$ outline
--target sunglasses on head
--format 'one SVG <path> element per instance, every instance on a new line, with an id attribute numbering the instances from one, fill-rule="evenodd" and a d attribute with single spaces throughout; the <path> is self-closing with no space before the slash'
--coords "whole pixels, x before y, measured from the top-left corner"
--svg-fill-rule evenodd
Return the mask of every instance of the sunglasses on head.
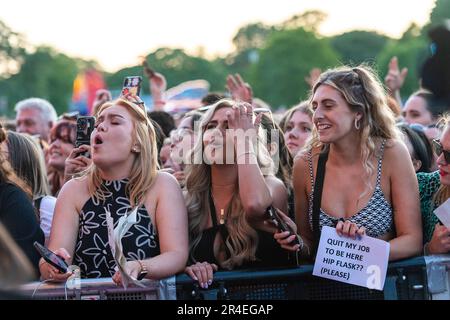
<path id="1" fill-rule="evenodd" d="M 450 164 L 450 151 L 444 150 L 442 146 L 442 145 L 439 140 L 433 140 L 433 146 L 437 155 L 439 156 L 443 153 L 444 154 L 444 158 L 447 164 Z"/>

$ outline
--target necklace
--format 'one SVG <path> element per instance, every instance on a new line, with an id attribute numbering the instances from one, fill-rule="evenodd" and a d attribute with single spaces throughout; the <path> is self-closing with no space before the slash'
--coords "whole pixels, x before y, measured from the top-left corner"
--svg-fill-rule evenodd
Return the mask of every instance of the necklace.
<path id="1" fill-rule="evenodd" d="M 225 224 L 225 211 L 222 207 L 222 209 L 220 209 L 220 215 L 219 222 L 221 225 Z M 215 207 L 215 206 L 217 202 L 214 197 L 213 193 L 211 191 L 211 197 L 213 201 L 212 206 L 213 204 L 213 208 L 211 208 L 214 212 L 214 213 L 216 212 Z"/>
<path id="2" fill-rule="evenodd" d="M 225 224 L 224 213 L 224 209 L 221 209 L 220 218 L 219 222 L 221 225 Z"/>

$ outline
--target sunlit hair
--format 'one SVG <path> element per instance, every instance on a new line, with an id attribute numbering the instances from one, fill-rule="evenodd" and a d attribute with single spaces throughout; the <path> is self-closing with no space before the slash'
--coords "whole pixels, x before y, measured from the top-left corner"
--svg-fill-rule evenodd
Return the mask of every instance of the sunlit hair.
<path id="1" fill-rule="evenodd" d="M 446 201 L 450 198 L 450 185 L 445 185 L 441 183 L 439 188 L 435 194 L 433 198 L 433 200 L 436 205 L 440 205 Z M 445 129 L 441 132 L 443 132 L 446 130 L 450 130 L 450 114 L 446 114 L 439 120 L 438 125 L 440 128 L 441 126 Z"/>
<path id="2" fill-rule="evenodd" d="M 393 139 L 400 140 L 400 136 L 398 131 L 395 126 L 395 119 L 393 113 L 387 104 L 387 96 L 383 87 L 375 73 L 369 66 L 363 65 L 352 68 L 345 66 L 323 72 L 313 88 L 310 101 L 311 101 L 318 88 L 322 85 L 327 85 L 339 91 L 347 103 L 351 111 L 355 112 L 360 112 L 362 116 L 358 133 L 360 137 L 360 146 L 362 161 L 366 174 L 366 190 L 359 196 L 361 198 L 374 188 L 370 179 L 375 170 L 372 160 L 374 158 L 378 158 L 376 146 L 384 139 L 388 140 Z M 316 127 L 314 126 L 312 132 L 312 137 L 307 143 L 306 150 L 310 150 L 314 148 L 322 147 Z"/>
<path id="3" fill-rule="evenodd" d="M 193 252 L 201 240 L 202 231 L 206 229 L 207 223 L 211 213 L 210 203 L 209 200 L 212 187 L 211 176 L 211 166 L 202 161 L 200 164 L 195 163 L 187 166 L 186 170 L 187 174 L 186 183 L 186 187 L 187 191 L 186 200 L 189 222 L 190 250 L 190 258 L 194 262 Z M 238 184 L 229 205 L 225 213 L 229 235 L 225 240 L 225 244 L 231 254 L 229 258 L 221 263 L 221 267 L 225 269 L 232 269 L 236 266 L 240 266 L 247 261 L 252 261 L 256 260 L 256 250 L 258 243 L 258 236 L 256 230 L 251 227 L 247 220 L 239 195 Z M 200 134 L 198 134 L 194 148 L 192 152 L 192 156 L 203 152 L 203 135 L 208 124 L 217 110 L 224 108 L 231 108 L 235 103 L 235 101 L 223 99 L 214 104 L 205 114 L 200 124 Z M 258 134 L 257 145 L 254 150 L 257 154 L 258 163 L 264 175 L 273 175 L 273 163 L 268 152 L 263 143 L 259 132 Z"/>
<path id="4" fill-rule="evenodd" d="M 155 130 L 144 109 L 140 106 L 127 100 L 119 98 L 117 100 L 105 103 L 99 108 L 98 115 L 107 109 L 116 105 L 125 107 L 129 112 L 132 118 L 134 127 L 133 134 L 133 144 L 137 143 L 140 147 L 140 152 L 134 154 L 135 158 L 131 170 L 128 182 L 126 188 L 126 193 L 132 207 L 141 206 L 145 200 L 145 196 L 153 184 L 156 178 L 158 167 L 158 156 Z M 111 194 L 102 183 L 103 181 L 100 174 L 99 168 L 93 163 L 87 170 L 88 182 L 89 194 L 104 202 Z"/>
<path id="5" fill-rule="evenodd" d="M 15 185 L 23 190 L 30 198 L 32 197 L 31 192 L 31 188 L 21 179 L 17 176 L 3 152 L 0 152 L 0 183 L 10 183 Z M 0 143 L 3 143 L 7 138 L 7 134 L 0 124 Z"/>
<path id="6" fill-rule="evenodd" d="M 33 196 L 33 200 L 50 194 L 50 189 L 47 178 L 44 155 L 37 141 L 28 135 L 14 132 L 8 132 L 7 137 L 7 143 L 9 151 L 9 160 L 17 175 L 30 186 Z"/>

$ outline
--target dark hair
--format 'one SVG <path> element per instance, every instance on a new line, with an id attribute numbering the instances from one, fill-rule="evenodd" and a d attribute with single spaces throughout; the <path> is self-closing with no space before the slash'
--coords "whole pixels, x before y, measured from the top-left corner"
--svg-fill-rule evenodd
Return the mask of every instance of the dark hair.
<path id="1" fill-rule="evenodd" d="M 424 132 L 417 129 L 406 124 L 401 124 L 397 126 L 404 133 L 410 142 L 412 146 L 413 150 L 413 158 L 421 161 L 421 167 L 416 172 L 431 172 L 431 168 L 433 159 L 433 154 L 432 147 L 429 141 Z"/>
<path id="2" fill-rule="evenodd" d="M 427 110 L 431 113 L 433 119 L 436 120 L 440 118 L 446 112 L 448 108 L 439 100 L 436 97 L 432 92 L 425 89 L 420 89 L 412 94 L 411 97 L 419 97 L 425 100 L 426 102 L 426 106 Z"/>
<path id="3" fill-rule="evenodd" d="M 152 119 L 149 119 L 153 126 L 155 130 L 157 147 L 158 153 L 158 162 L 160 165 L 161 167 L 161 163 L 159 157 L 160 152 L 165 140 L 167 136 L 164 133 L 162 129 L 156 121 Z"/>
<path id="4" fill-rule="evenodd" d="M 163 132 L 166 137 L 169 137 L 172 130 L 176 128 L 174 118 L 168 113 L 164 111 L 152 111 L 147 113 L 149 118 L 153 120 L 159 125 Z"/>
<path id="5" fill-rule="evenodd" d="M 221 93 L 220 93 L 213 92 L 209 93 L 205 96 L 202 98 L 201 103 L 205 106 L 211 105 L 225 98 L 225 95 Z"/>
<path id="6" fill-rule="evenodd" d="M 56 124 L 51 130 L 50 134 L 50 138 L 52 142 L 57 139 L 58 139 L 66 143 L 69 143 L 75 146 L 76 136 L 76 123 L 71 121 L 61 121 Z"/>

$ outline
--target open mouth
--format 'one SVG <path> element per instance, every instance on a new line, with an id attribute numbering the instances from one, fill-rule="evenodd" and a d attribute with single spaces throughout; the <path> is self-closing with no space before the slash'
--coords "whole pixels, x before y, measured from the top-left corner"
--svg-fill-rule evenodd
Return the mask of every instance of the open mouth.
<path id="1" fill-rule="evenodd" d="M 101 137 L 97 135 L 94 140 L 95 145 L 100 145 L 104 142 L 103 141 Z"/>
<path id="2" fill-rule="evenodd" d="M 331 126 L 326 124 L 317 124 L 317 128 L 319 131 L 324 130 L 331 128 Z"/>

